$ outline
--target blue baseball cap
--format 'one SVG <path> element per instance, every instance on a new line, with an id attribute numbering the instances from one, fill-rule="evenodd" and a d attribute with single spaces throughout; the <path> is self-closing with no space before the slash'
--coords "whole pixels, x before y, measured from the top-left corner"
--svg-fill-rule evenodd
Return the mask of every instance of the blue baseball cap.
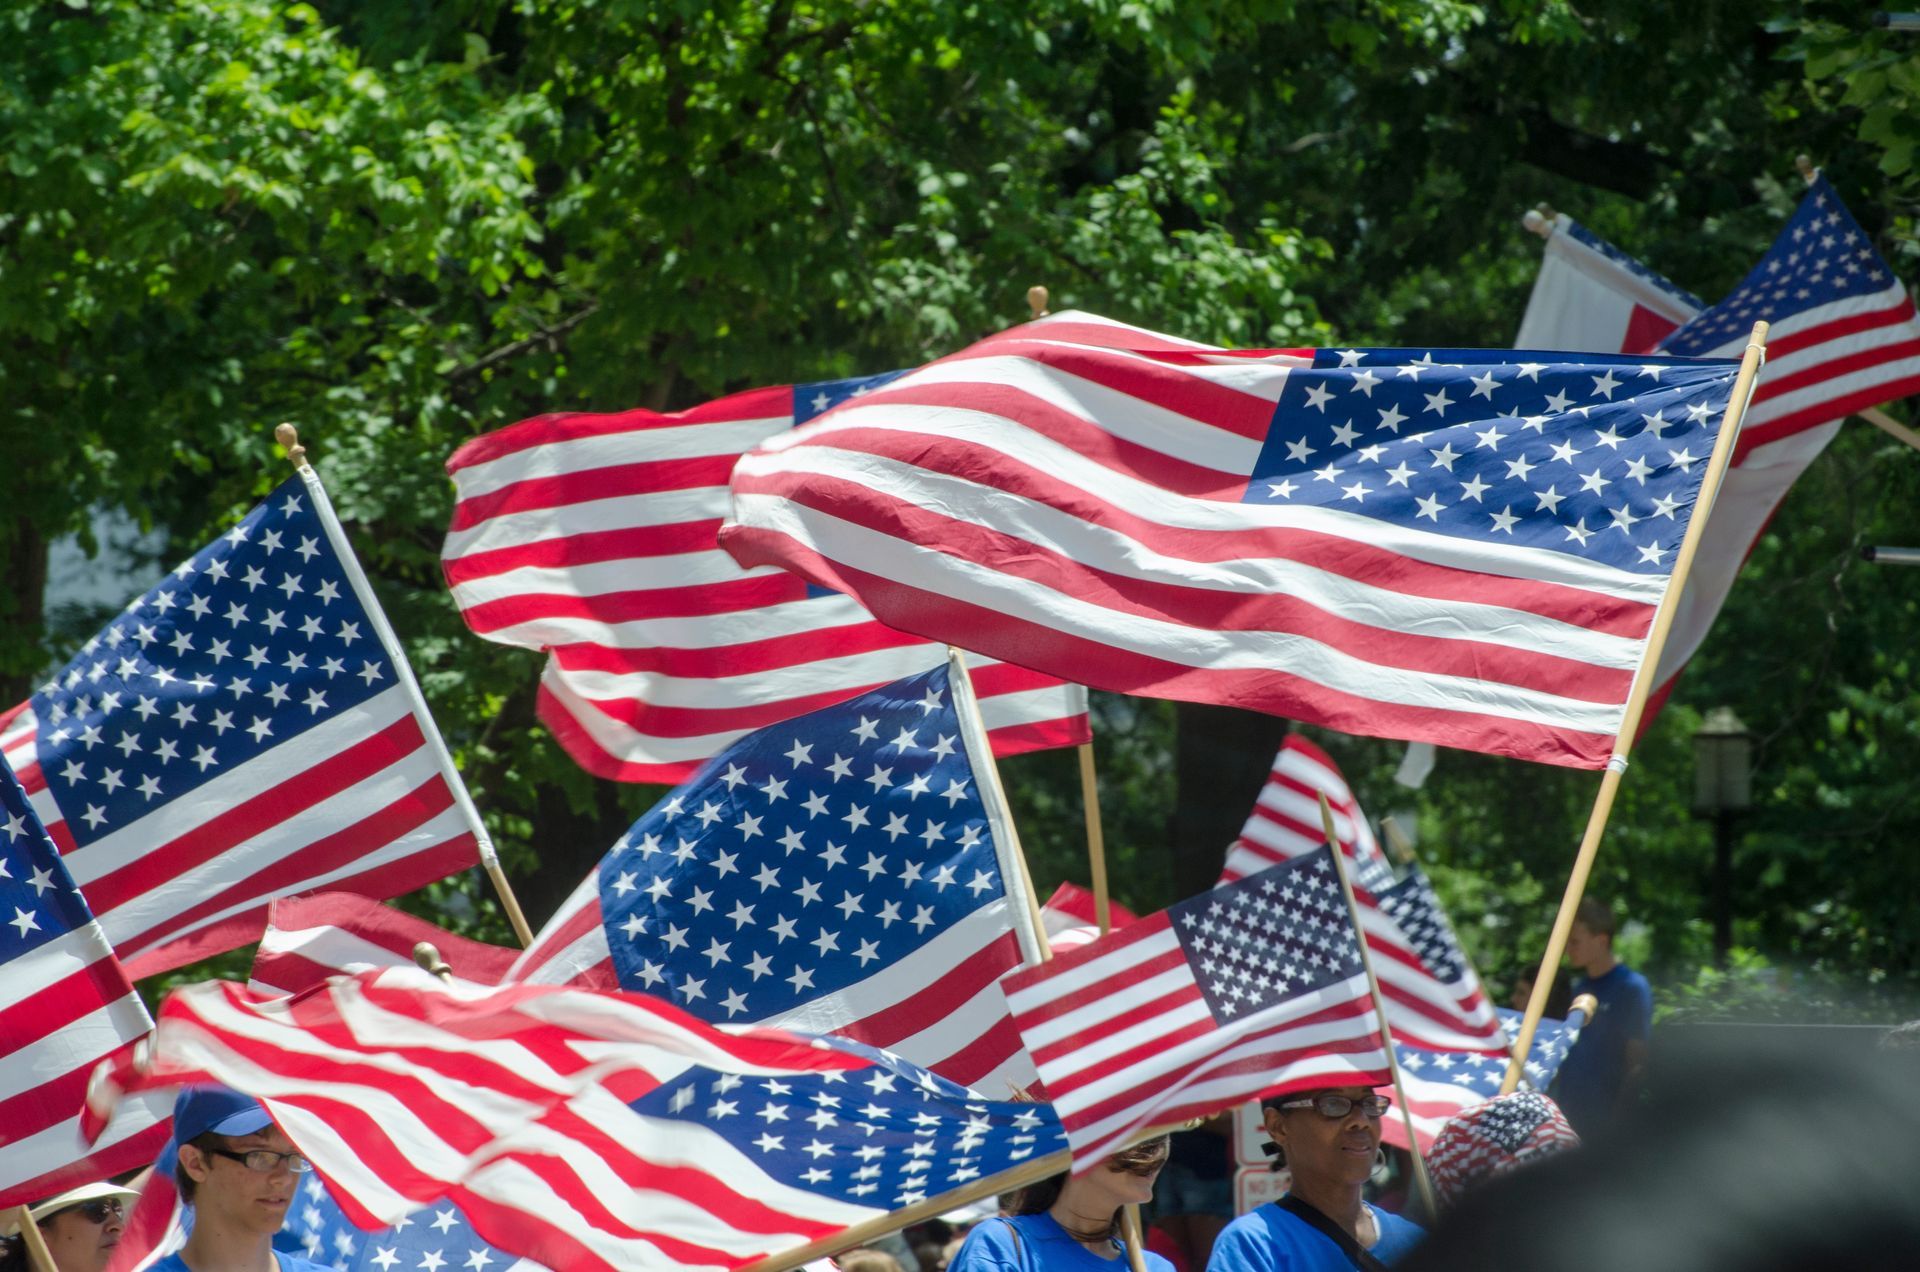
<path id="1" fill-rule="evenodd" d="M 230 1136 L 242 1136 L 262 1131 L 272 1124 L 270 1117 L 258 1101 L 228 1087 L 216 1085 L 185 1087 L 176 1098 L 173 1114 L 174 1143 L 185 1144 L 207 1132 Z"/>

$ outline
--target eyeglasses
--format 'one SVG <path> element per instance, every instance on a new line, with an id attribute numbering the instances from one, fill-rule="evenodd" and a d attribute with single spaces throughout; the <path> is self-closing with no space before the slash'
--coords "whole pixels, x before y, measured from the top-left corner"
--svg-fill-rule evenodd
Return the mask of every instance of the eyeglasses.
<path id="1" fill-rule="evenodd" d="M 1392 1105 L 1391 1098 L 1379 1095 L 1368 1095 L 1357 1100 L 1336 1094 L 1323 1094 L 1312 1098 L 1287 1101 L 1279 1104 L 1279 1108 L 1312 1108 L 1325 1117 L 1335 1119 L 1347 1117 L 1357 1106 L 1370 1119 L 1379 1120 Z"/>
<path id="2" fill-rule="evenodd" d="M 124 1215 L 123 1202 L 118 1198 L 92 1199 L 64 1209 L 55 1214 L 72 1212 L 80 1214 L 89 1222 L 98 1225 L 103 1225 L 111 1219 L 122 1219 Z M 56 1216 L 48 1216 L 47 1220 L 40 1221 L 43 1225 Z"/>
<path id="3" fill-rule="evenodd" d="M 209 1147 L 206 1151 L 214 1155 L 241 1162 L 250 1170 L 259 1173 L 269 1173 L 278 1169 L 283 1160 L 291 1173 L 304 1174 L 312 1169 L 311 1163 L 300 1154 L 292 1152 L 283 1153 L 270 1150 L 259 1149 L 242 1152 Z"/>

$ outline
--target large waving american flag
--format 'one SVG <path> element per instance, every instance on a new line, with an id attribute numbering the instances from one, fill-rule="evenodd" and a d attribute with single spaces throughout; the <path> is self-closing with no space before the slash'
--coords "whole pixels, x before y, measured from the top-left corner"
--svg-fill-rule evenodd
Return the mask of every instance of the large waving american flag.
<path id="1" fill-rule="evenodd" d="M 137 598 L 28 700 L 0 718 L 0 744 L 131 976 L 142 978 L 258 939 L 271 898 L 324 888 L 392 897 L 475 864 L 490 844 L 394 638 L 311 469 L 304 468 L 229 529 Z"/>
<path id="2" fill-rule="evenodd" d="M 898 378 L 898 374 L 752 390 L 676 413 L 561 414 L 528 420 L 468 442 L 447 461 L 458 496 L 442 555 L 453 598 L 473 631 L 487 639 L 546 652 L 536 709 L 563 748 L 589 772 L 617 780 L 677 783 L 746 732 L 828 705 L 945 661 L 941 646 L 882 625 L 852 599 L 770 570 L 743 570 L 718 549 L 714 536 L 727 508 L 727 481 L 738 456 L 767 438 Z M 1090 736 L 1084 689 L 1005 663 L 976 657 L 970 661 L 992 745 L 1002 755 L 1086 742 Z"/>
<path id="3" fill-rule="evenodd" d="M 769 1030 L 723 1033 L 647 996 L 551 987 L 442 984 L 413 968 L 338 978 L 300 997 L 266 999 L 226 982 L 178 990 L 163 1006 L 148 1071 L 121 1070 L 95 1094 L 180 1082 L 219 1081 L 256 1096 L 325 1180 L 336 1202 L 358 1228 L 380 1228 L 443 1201 L 457 1207 L 488 1246 L 560 1269 L 730 1269 L 822 1244 L 905 1205 L 951 1196 L 956 1204 L 1065 1166 L 1065 1139 L 1045 1106 L 988 1101 L 898 1059 L 863 1048 Z"/>
<path id="4" fill-rule="evenodd" d="M 93 1067 L 148 1034 L 151 1020 L 10 768 L 0 759 L 0 1208 L 39 1200 L 74 1186 L 142 1165 L 167 1135 L 170 1102 L 154 1097 L 125 1106 L 99 1141 L 90 1145 L 80 1135 L 87 1078 Z"/>
<path id="5" fill-rule="evenodd" d="M 882 621 L 1110 690 L 1252 707 L 1350 732 L 1421 740 L 1588 768 L 1606 763 L 1736 375 L 1734 364 L 1440 350 L 1311 350 L 1242 354 L 1104 349 L 1042 332 L 998 338 L 912 373 L 761 446 L 734 469 L 734 513 L 720 541 L 742 564 L 776 564 L 860 598 Z"/>
<path id="6" fill-rule="evenodd" d="M 1389 1080 L 1387 1061 L 1354 929 L 1327 849 L 1225 884 L 1007 977 L 1004 984 L 1016 1021 L 1071 1143 L 1077 1170 L 1084 1171 L 1152 1126 L 1172 1126 L 1252 1098 L 1319 1086 L 1382 1085 Z"/>
<path id="7" fill-rule="evenodd" d="M 1532 347 L 1636 353 L 1658 347 L 1662 353 L 1711 357 L 1738 350 L 1753 319 L 1770 321 L 1768 360 L 1657 669 L 1660 702 L 1703 641 L 1753 547 L 1792 485 L 1835 436 L 1845 415 L 1920 391 L 1920 325 L 1909 295 L 1823 176 L 1813 183 L 1771 247 L 1744 281 L 1711 309 L 1630 256 L 1565 217 L 1558 217 L 1520 335 Z"/>
<path id="8" fill-rule="evenodd" d="M 713 1024 L 778 1025 L 880 1045 L 959 1083 L 998 1093 L 1033 1078 L 996 982 L 1003 973 L 1040 957 L 1020 861 L 966 694 L 965 678 L 943 667 L 743 737 L 636 822 L 549 922 L 509 974 L 509 979 L 613 987 L 656 993 Z"/>
<path id="9" fill-rule="evenodd" d="M 1496 1014 L 1423 873 L 1416 867 L 1399 880 L 1379 847 L 1365 815 L 1338 766 L 1326 752 L 1299 734 L 1288 734 L 1279 748 L 1267 783 L 1229 855 L 1218 882 L 1228 884 L 1271 864 L 1318 850 L 1326 841 L 1318 801 L 1325 795 L 1354 883 L 1361 919 L 1395 1040 L 1436 1049 L 1502 1054 L 1509 1048 Z"/>

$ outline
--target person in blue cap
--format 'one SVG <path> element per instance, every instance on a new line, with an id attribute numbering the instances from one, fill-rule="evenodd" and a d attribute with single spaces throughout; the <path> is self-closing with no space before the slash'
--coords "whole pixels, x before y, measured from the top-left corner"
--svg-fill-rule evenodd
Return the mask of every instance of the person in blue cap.
<path id="1" fill-rule="evenodd" d="M 274 1249 L 272 1242 L 294 1197 L 298 1178 L 312 1168 L 256 1100 L 224 1086 L 199 1086 L 184 1089 L 176 1099 L 173 1118 L 176 1152 L 175 1181 L 183 1201 L 194 1208 L 192 1229 L 183 1248 L 151 1266 L 152 1272 L 330 1272 L 324 1265 Z"/>

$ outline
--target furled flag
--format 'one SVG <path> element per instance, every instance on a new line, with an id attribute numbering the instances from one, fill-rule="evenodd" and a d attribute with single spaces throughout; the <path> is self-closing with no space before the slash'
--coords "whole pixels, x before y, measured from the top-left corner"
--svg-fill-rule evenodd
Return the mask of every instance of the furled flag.
<path id="1" fill-rule="evenodd" d="M 322 888 L 395 896 L 473 864 L 492 847 L 312 469 L 304 468 L 232 527 L 137 598 L 34 695 L 0 719 L 0 743 L 131 976 L 149 976 L 257 939 L 270 898 Z"/>
<path id="2" fill-rule="evenodd" d="M 720 541 L 743 565 L 776 564 L 860 598 L 882 621 L 1110 690 L 1258 708 L 1349 732 L 1395 736 L 1590 768 L 1607 762 L 1738 370 L 1731 363 L 1589 357 L 1577 362 L 1464 351 L 1147 352 L 1096 347 L 1042 334 L 1001 337 L 909 374 L 747 454 L 734 469 L 734 511 Z"/>
<path id="3" fill-rule="evenodd" d="M 0 1208 L 31 1202 L 145 1163 L 166 1136 L 170 1104 L 156 1098 L 126 1106 L 99 1140 L 91 1145 L 80 1134 L 87 1079 L 93 1067 L 146 1035 L 152 1023 L 11 769 L 0 759 Z"/>
<path id="4" fill-rule="evenodd" d="M 1498 1096 L 1507 1064 L 1506 1057 L 1405 1045 L 1396 1039 L 1396 1052 L 1409 1111 L 1423 1151 L 1429 1149 L 1447 1119 Z M 1535 1090 L 1546 1091 L 1579 1033 L 1579 1016 L 1573 1021 L 1540 1020 L 1524 1073 Z M 1395 1117 L 1382 1120 L 1382 1139 L 1397 1147 L 1406 1148 L 1406 1119 Z M 1522 1013 L 1501 1007 L 1498 1014 L 1508 1034 L 1517 1034 Z"/>
<path id="5" fill-rule="evenodd" d="M 454 975 L 482 984 L 498 984 L 523 951 L 467 939 L 395 908 L 356 894 L 320 893 L 302 897 L 277 899 L 269 905 L 268 924 L 255 955 L 248 987 L 264 993 L 294 994 L 312 987 L 332 975 L 414 964 L 412 951 L 419 942 L 433 943 Z"/>
<path id="6" fill-rule="evenodd" d="M 1659 341 L 1705 308 L 1705 302 L 1641 263 L 1564 213 L 1548 218 L 1530 211 L 1525 219 L 1529 228 L 1546 235 L 1542 261 L 1513 347 L 1525 349 L 1557 349 L 1612 353 L 1637 353 L 1651 350 Z"/>
<path id="7" fill-rule="evenodd" d="M 1656 672 L 1659 704 L 1708 632 L 1747 557 L 1792 484 L 1836 434 L 1844 415 L 1920 391 L 1920 324 L 1909 296 L 1824 177 L 1814 182 L 1775 242 L 1745 281 L 1716 306 L 1700 314 L 1702 303 L 1611 245 L 1568 221 L 1565 228 L 1586 250 L 1575 294 L 1542 300 L 1558 242 L 1568 237 L 1556 229 L 1521 331 L 1531 347 L 1637 353 L 1653 348 L 1657 331 L 1645 321 L 1606 321 L 1607 317 L 1657 296 L 1668 297 L 1660 321 L 1675 317 L 1683 324 L 1658 343 L 1661 353 L 1706 357 L 1740 349 L 1755 318 L 1770 321 L 1768 360 Z"/>
<path id="8" fill-rule="evenodd" d="M 763 1030 L 725 1034 L 646 996 L 555 987 L 443 985 L 413 968 L 342 977 L 295 999 L 266 999 L 232 984 L 210 983 L 175 992 L 163 1007 L 148 1071 L 111 1074 L 97 1094 L 161 1083 L 219 1081 L 256 1095 L 318 1172 L 355 1226 L 380 1227 L 425 1206 L 457 1205 L 488 1245 L 560 1269 L 727 1269 L 846 1242 L 840 1235 L 918 1201 L 951 1197 L 957 1204 L 1065 1166 L 1064 1136 L 1045 1106 L 987 1101 L 895 1058 L 849 1044 Z"/>
<path id="9" fill-rule="evenodd" d="M 1279 748 L 1269 779 L 1224 867 L 1219 882 L 1228 884 L 1268 864 L 1316 850 L 1326 842 L 1318 802 L 1323 794 L 1334 814 L 1335 830 L 1349 861 L 1362 923 L 1395 1039 L 1429 1047 L 1503 1054 L 1508 1048 L 1492 1006 L 1422 872 L 1416 867 L 1403 879 L 1397 880 L 1344 776 L 1329 755 L 1299 734 L 1288 734 Z"/>
<path id="10" fill-rule="evenodd" d="M 727 507 L 727 479 L 738 456 L 759 442 L 898 377 L 894 374 L 744 392 L 678 413 L 560 414 L 530 419 L 468 442 L 447 461 L 458 497 L 442 556 L 453 597 L 471 629 L 487 639 L 546 652 L 536 709 L 574 760 L 598 776 L 629 781 L 678 782 L 747 732 L 839 701 L 945 660 L 942 647 L 877 623 L 855 600 L 770 570 L 743 570 L 718 549 L 714 536 Z M 971 664 L 994 752 L 1003 755 L 1086 742 L 1090 736 L 1084 689 L 1010 665 L 976 657 Z"/>
<path id="11" fill-rule="evenodd" d="M 1004 972 L 1039 957 L 1024 875 L 962 675 L 942 667 L 743 737 L 635 823 L 537 937 L 509 977 L 544 983 L 581 983 L 657 993 L 711 1023 L 775 1025 L 838 1035 L 888 1049 L 960 1083 L 999 1093 L 1002 1078 L 1024 1084 L 1033 1078 L 996 982 Z"/>
<path id="12" fill-rule="evenodd" d="M 1328 849 L 1280 863 L 1182 902 L 1034 967 L 1011 974 L 1003 982 L 1019 1028 L 1073 1147 L 1076 1171 L 1084 1171 L 1152 1126 L 1172 1126 L 1263 1095 L 1330 1085 L 1381 1085 L 1389 1080 L 1387 1062 L 1351 922 Z"/>

